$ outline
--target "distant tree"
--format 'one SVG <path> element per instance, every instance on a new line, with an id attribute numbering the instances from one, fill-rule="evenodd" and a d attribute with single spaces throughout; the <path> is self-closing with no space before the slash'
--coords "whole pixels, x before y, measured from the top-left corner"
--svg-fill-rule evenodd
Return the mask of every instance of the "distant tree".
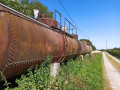
<path id="1" fill-rule="evenodd" d="M 96 50 L 96 48 L 93 44 L 92 46 L 92 49 L 95 50 Z"/>
<path id="2" fill-rule="evenodd" d="M 120 48 L 114 47 L 116 48 L 112 48 L 115 50 L 119 50 Z"/>
<path id="3" fill-rule="evenodd" d="M 43 14 L 47 15 L 49 18 L 53 18 L 53 12 L 48 10 L 48 8 L 42 4 L 39 0 L 19 0 L 21 1 L 17 0 L 0 0 L 0 3 L 2 3 L 20 12 L 31 17 L 33 17 L 33 9 L 39 9 L 40 7 L 40 13 Z"/>
<path id="4" fill-rule="evenodd" d="M 91 43 L 93 42 L 87 39 L 79 39 L 81 40 L 85 40 L 85 41 L 90 43 L 92 47 L 92 50 L 96 50 L 96 47 Z"/>

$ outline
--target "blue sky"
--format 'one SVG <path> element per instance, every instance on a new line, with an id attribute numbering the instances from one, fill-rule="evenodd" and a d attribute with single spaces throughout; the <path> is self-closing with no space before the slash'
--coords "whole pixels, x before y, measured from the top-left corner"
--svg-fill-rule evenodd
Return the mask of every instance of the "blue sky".
<path id="1" fill-rule="evenodd" d="M 89 36 L 89 38 L 97 48 L 98 49 L 106 49 L 106 40 L 107 42 L 108 48 L 120 47 L 120 0 L 61 0 L 61 1 L 68 12 L 82 31 L 83 32 L 88 36 Z M 63 22 L 65 17 L 69 19 L 71 21 L 70 19 L 58 1 L 59 0 L 40 0 L 40 2 L 47 6 L 49 10 L 54 11 L 54 9 L 57 9 L 62 15 L 62 20 Z M 78 32 L 79 38 L 79 39 L 83 38 L 87 38 L 80 32 Z"/>

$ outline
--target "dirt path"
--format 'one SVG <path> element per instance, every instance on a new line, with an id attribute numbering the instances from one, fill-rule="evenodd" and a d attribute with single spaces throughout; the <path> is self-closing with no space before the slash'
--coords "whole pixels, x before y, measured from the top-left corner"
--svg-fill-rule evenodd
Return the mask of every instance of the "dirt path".
<path id="1" fill-rule="evenodd" d="M 120 63 L 120 60 L 115 57 L 114 57 L 108 53 L 106 52 L 104 52 L 112 58 L 119 63 Z"/>
<path id="2" fill-rule="evenodd" d="M 120 90 L 120 74 L 113 66 L 109 61 L 104 52 L 102 52 L 104 61 L 104 65 L 106 73 L 107 79 L 108 77 L 110 87 L 114 90 Z"/>

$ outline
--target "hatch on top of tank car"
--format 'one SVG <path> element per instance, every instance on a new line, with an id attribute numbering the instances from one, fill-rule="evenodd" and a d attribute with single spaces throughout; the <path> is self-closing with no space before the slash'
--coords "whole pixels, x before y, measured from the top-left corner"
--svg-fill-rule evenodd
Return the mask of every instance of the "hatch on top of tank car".
<path id="1" fill-rule="evenodd" d="M 33 10 L 33 18 L 49 26 L 50 27 L 58 27 L 58 22 L 55 20 L 51 18 L 48 18 L 48 16 L 40 13 L 40 10 L 34 9 Z"/>
<path id="2" fill-rule="evenodd" d="M 55 27 L 53 26 L 58 27 L 58 22 L 55 20 L 51 18 L 48 18 L 46 15 L 42 14 L 41 14 L 39 18 L 40 19 L 36 19 L 39 21 L 49 26 L 50 27 Z"/>

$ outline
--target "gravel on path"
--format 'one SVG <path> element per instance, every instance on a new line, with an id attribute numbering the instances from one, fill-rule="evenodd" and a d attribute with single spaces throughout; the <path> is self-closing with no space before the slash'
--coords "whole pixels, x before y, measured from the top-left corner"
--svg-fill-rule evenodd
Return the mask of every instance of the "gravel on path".
<path id="1" fill-rule="evenodd" d="M 105 52 L 102 52 L 103 55 L 104 65 L 107 76 L 107 77 L 109 81 L 110 87 L 114 90 L 120 90 L 120 74 L 109 61 L 105 54 Z"/>
<path id="2" fill-rule="evenodd" d="M 112 58 L 114 59 L 112 60 L 118 61 L 116 62 L 120 63 L 120 60 L 106 52 L 105 53 L 111 57 Z"/>

